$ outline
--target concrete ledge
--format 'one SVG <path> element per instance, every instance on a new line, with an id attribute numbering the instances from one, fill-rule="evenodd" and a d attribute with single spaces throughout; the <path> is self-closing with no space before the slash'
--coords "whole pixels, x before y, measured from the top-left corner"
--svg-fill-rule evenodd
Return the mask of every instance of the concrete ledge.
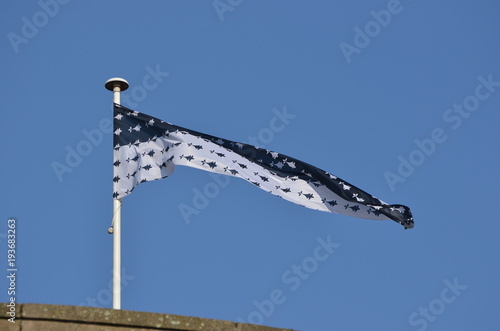
<path id="1" fill-rule="evenodd" d="M 42 331 L 46 330 L 55 331 L 113 331 L 138 330 L 207 331 L 292 331 L 288 329 L 282 329 L 227 321 L 165 314 L 96 308 L 89 307 L 37 304 L 16 304 L 16 312 L 15 323 L 9 322 L 9 308 L 6 303 L 1 303 L 0 330 L 11 331 Z"/>

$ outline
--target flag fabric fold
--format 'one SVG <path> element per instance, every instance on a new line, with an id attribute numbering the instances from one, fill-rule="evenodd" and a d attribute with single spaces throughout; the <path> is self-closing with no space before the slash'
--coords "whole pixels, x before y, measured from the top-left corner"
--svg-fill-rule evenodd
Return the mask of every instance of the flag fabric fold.
<path id="1" fill-rule="evenodd" d="M 114 104 L 114 157 L 113 198 L 120 199 L 131 193 L 138 184 L 167 177 L 171 175 L 176 165 L 188 166 L 207 171 L 241 178 L 270 193 L 291 202 L 313 209 L 373 220 L 393 220 L 403 225 L 405 229 L 413 228 L 414 223 L 412 214 L 409 208 L 400 204 L 389 205 L 349 183 L 323 170 L 291 157 L 276 152 L 198 132 L 168 123 L 148 115 Z"/>

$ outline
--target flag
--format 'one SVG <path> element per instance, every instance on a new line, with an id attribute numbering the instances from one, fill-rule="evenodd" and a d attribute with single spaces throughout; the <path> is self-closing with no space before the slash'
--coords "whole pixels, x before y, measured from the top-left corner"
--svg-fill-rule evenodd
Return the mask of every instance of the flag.
<path id="1" fill-rule="evenodd" d="M 261 189 L 286 200 L 312 209 L 352 216 L 360 218 L 379 220 L 392 219 L 407 228 L 413 228 L 413 217 L 409 208 L 403 205 L 389 205 L 342 179 L 330 173 L 291 157 L 276 152 L 198 132 L 168 123 L 151 116 L 114 104 L 114 151 L 113 198 L 120 199 L 130 194 L 138 184 L 167 177 L 171 175 L 176 165 L 182 165 L 220 174 L 242 178 Z"/>

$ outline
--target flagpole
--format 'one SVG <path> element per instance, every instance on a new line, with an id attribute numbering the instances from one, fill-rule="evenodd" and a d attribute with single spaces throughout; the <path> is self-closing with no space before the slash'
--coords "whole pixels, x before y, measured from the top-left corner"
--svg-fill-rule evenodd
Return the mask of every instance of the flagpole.
<path id="1" fill-rule="evenodd" d="M 109 231 L 109 232 L 113 234 L 113 297 L 112 299 L 113 309 L 121 309 L 121 211 L 122 199 L 113 199 L 113 215 L 112 226 Z M 128 82 L 124 79 L 115 77 L 106 81 L 105 85 L 106 89 L 113 91 L 113 102 L 120 105 L 120 95 L 121 91 L 125 91 L 129 86 Z"/>

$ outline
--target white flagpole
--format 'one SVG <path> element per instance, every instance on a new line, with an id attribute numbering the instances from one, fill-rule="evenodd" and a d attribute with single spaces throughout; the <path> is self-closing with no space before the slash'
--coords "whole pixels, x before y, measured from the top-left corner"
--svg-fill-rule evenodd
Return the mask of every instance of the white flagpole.
<path id="1" fill-rule="evenodd" d="M 112 226 L 109 231 L 109 232 L 113 234 L 113 309 L 121 309 L 121 211 L 122 199 L 113 199 L 113 217 Z M 113 102 L 120 105 L 120 92 L 128 89 L 129 85 L 127 81 L 121 78 L 112 78 L 105 82 L 105 88 L 113 92 Z"/>

